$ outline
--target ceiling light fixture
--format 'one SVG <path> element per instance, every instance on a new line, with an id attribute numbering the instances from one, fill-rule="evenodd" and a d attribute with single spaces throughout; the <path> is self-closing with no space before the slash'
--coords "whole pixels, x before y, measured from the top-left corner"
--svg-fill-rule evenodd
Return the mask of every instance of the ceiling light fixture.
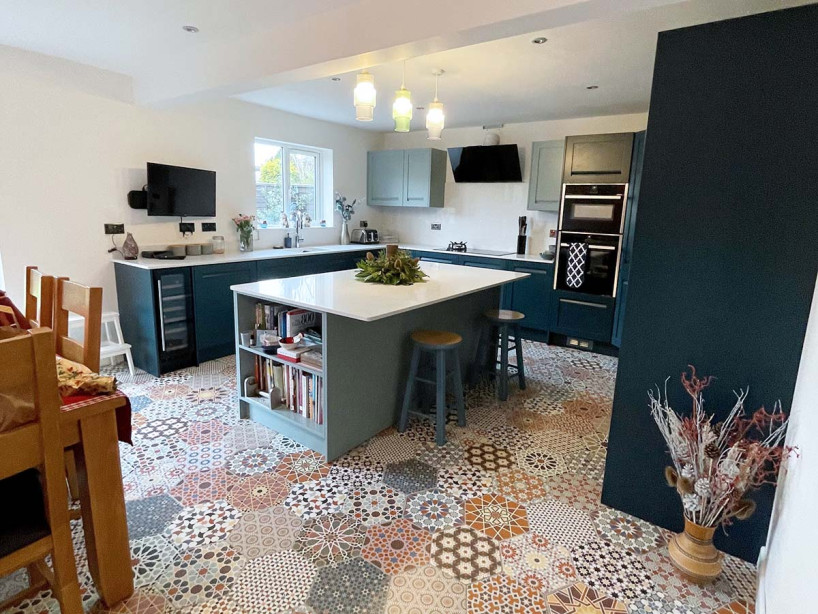
<path id="1" fill-rule="evenodd" d="M 428 131 L 427 140 L 440 140 L 445 121 L 444 105 L 438 99 L 438 81 L 440 76 L 444 73 L 444 69 L 436 69 L 433 73 L 435 77 L 435 96 L 433 102 L 429 103 L 426 119 L 426 127 Z"/>
<path id="2" fill-rule="evenodd" d="M 374 83 L 374 76 L 365 70 L 357 75 L 356 86 L 354 89 L 354 104 L 356 111 L 356 120 L 361 121 L 372 121 L 374 116 L 374 108 L 376 105 L 376 91 Z"/>
<path id="3" fill-rule="evenodd" d="M 185 32 L 194 34 L 199 32 L 199 28 L 195 26 L 191 25 L 185 25 L 181 27 Z"/>
<path id="4" fill-rule="evenodd" d="M 335 82 L 337 82 L 341 81 L 341 78 L 337 76 L 333 76 L 335 77 L 331 77 L 331 80 Z"/>
<path id="5" fill-rule="evenodd" d="M 403 65 L 402 81 L 400 89 L 396 91 L 396 97 L 393 106 L 393 111 L 392 115 L 395 123 L 394 131 L 399 132 L 409 132 L 411 119 L 413 114 L 413 107 L 410 95 L 410 91 L 405 88 L 405 69 L 406 63 L 404 60 Z"/>
<path id="6" fill-rule="evenodd" d="M 531 44 L 541 45 L 547 42 L 548 39 L 544 37 L 537 37 L 531 40 Z"/>

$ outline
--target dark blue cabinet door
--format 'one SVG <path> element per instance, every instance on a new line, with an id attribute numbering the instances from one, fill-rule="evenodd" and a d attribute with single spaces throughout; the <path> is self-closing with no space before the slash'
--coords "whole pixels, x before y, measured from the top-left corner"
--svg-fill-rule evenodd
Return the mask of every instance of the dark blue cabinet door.
<path id="1" fill-rule="evenodd" d="M 613 322 L 614 299 L 574 292 L 557 290 L 552 292 L 551 319 L 550 328 L 551 332 L 602 342 L 609 343 L 611 338 Z"/>
<path id="2" fill-rule="evenodd" d="M 256 280 L 256 262 L 251 262 L 235 263 L 192 267 L 193 275 L 194 302 L 197 357 L 200 362 L 231 354 L 235 351 L 235 342 L 233 308 L 233 295 L 230 289 L 232 285 L 252 282 Z"/>
<path id="3" fill-rule="evenodd" d="M 553 267 L 544 268 L 521 265 L 514 265 L 511 270 L 522 273 L 527 273 L 531 276 L 511 284 L 511 309 L 525 314 L 526 318 L 522 324 L 526 328 L 544 332 L 549 331 L 549 318 L 552 286 L 553 282 Z"/>
<path id="4" fill-rule="evenodd" d="M 423 262 L 455 264 L 461 264 L 459 255 L 451 253 L 432 251 L 422 251 L 414 250 L 412 253 L 413 257 L 421 257 L 421 268 Z"/>

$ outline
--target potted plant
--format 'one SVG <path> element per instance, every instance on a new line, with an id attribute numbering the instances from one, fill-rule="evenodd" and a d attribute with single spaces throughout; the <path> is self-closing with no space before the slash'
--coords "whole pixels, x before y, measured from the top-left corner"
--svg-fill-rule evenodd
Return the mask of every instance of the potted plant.
<path id="1" fill-rule="evenodd" d="M 253 251 L 253 233 L 255 229 L 254 223 L 255 219 L 254 216 L 240 214 L 236 217 L 232 218 L 232 220 L 236 226 L 239 234 L 239 248 L 241 252 L 249 252 Z"/>
<path id="2" fill-rule="evenodd" d="M 745 520 L 755 512 L 756 503 L 746 496 L 751 489 L 776 482 L 781 461 L 787 451 L 782 444 L 785 436 L 787 420 L 778 401 L 770 414 L 762 407 L 749 416 L 743 407 L 749 389 L 736 392 L 736 403 L 723 421 L 716 421 L 714 416 L 705 413 L 702 391 L 711 383 L 712 377 L 699 378 L 691 365 L 690 374 L 682 373 L 681 380 L 686 392 L 692 399 L 692 413 L 684 416 L 674 411 L 658 389 L 649 393 L 651 413 L 667 445 L 673 464 L 665 469 L 667 484 L 675 488 L 682 499 L 685 529 L 670 540 L 668 547 L 671 560 L 682 573 L 695 582 L 702 584 L 714 580 L 721 572 L 722 556 L 713 545 L 713 535 L 717 527 L 729 525 L 734 519 Z"/>
<path id="3" fill-rule="evenodd" d="M 354 207 L 357 203 L 357 199 L 353 200 L 352 203 L 347 203 L 347 199 L 336 191 L 335 198 L 335 207 L 342 218 L 342 223 L 340 239 L 340 243 L 343 245 L 349 244 L 350 242 L 349 222 L 354 214 Z"/>

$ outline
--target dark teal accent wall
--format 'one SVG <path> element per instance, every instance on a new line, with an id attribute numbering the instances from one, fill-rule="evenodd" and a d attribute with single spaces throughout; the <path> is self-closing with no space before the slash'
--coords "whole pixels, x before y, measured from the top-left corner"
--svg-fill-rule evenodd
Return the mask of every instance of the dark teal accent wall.
<path id="1" fill-rule="evenodd" d="M 723 416 L 734 400 L 733 388 L 750 386 L 749 409 L 781 399 L 785 408 L 790 408 L 818 265 L 818 79 L 818 6 L 814 5 L 666 32 L 659 35 L 645 149 L 644 167 L 607 462 L 602 502 L 673 530 L 682 529 L 681 505 L 675 492 L 666 486 L 661 472 L 669 460 L 664 443 L 649 414 L 646 390 L 670 376 L 668 388 L 674 407 L 690 408 L 677 378 L 688 363 L 718 378 L 707 394 L 709 409 Z M 717 547 L 754 562 L 766 538 L 774 490 L 766 487 L 754 494 L 759 509 L 749 521 L 735 523 L 726 535 L 717 531 Z"/>

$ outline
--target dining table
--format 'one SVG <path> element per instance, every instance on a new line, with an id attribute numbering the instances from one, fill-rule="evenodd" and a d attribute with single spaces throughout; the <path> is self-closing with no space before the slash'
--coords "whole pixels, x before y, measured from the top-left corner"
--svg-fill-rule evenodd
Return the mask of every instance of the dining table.
<path id="1" fill-rule="evenodd" d="M 109 608 L 134 594 L 134 584 L 119 452 L 119 441 L 131 442 L 131 412 L 128 397 L 119 390 L 110 394 L 84 397 L 74 396 L 63 398 L 60 420 L 60 430 L 64 448 L 73 451 L 76 461 L 80 501 L 80 509 L 90 572 L 97 591 L 104 604 Z"/>

